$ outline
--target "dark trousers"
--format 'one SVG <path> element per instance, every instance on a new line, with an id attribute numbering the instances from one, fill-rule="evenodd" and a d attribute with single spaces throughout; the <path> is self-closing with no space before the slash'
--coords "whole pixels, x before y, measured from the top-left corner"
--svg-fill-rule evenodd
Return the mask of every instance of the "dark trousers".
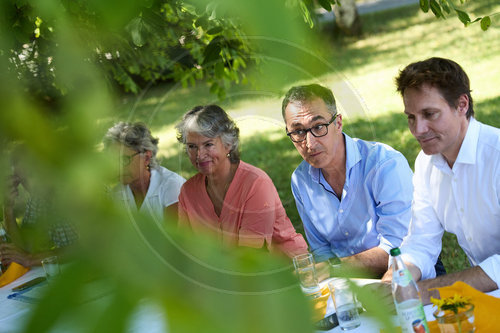
<path id="1" fill-rule="evenodd" d="M 436 276 L 446 275 L 445 274 L 447 273 L 443 263 L 442 262 L 440 256 L 439 256 L 437 261 L 435 265 Z"/>

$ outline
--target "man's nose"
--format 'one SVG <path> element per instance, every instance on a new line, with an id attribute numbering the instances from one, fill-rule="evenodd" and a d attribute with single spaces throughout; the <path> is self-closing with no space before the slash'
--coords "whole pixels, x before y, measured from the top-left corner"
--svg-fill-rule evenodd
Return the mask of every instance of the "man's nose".
<path id="1" fill-rule="evenodd" d="M 313 135 L 311 131 L 309 131 L 306 133 L 306 137 L 305 139 L 307 148 L 312 149 L 316 146 L 317 142 L 317 138 Z"/>
<path id="2" fill-rule="evenodd" d="M 414 134 L 418 136 L 424 134 L 428 131 L 428 125 L 426 120 L 420 119 L 416 119 L 414 125 Z"/>

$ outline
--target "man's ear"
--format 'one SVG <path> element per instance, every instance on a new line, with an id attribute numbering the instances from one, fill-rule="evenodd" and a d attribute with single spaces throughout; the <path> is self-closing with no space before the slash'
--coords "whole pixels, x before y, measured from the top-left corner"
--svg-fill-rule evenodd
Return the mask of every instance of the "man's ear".
<path id="1" fill-rule="evenodd" d="M 469 98 L 466 94 L 462 94 L 458 99 L 457 108 L 458 112 L 461 114 L 465 115 L 467 112 L 469 108 Z"/>
<path id="2" fill-rule="evenodd" d="M 342 114 L 338 114 L 336 119 L 335 122 L 336 129 L 340 130 L 341 132 L 342 130 L 342 125 L 343 127 L 342 118 Z"/>

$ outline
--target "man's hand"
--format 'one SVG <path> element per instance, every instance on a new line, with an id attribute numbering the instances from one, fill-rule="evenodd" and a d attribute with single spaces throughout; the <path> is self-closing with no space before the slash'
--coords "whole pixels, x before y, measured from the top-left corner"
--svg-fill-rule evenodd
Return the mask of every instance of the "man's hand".
<path id="1" fill-rule="evenodd" d="M 320 282 L 329 278 L 330 278 L 330 266 L 327 260 L 324 262 L 320 262 L 315 264 L 315 268 L 318 280 Z"/>
<path id="2" fill-rule="evenodd" d="M 362 287 L 363 292 L 364 296 L 362 302 L 364 307 L 370 312 L 370 304 L 373 305 L 388 309 L 392 314 L 396 314 L 396 310 L 394 304 L 392 293 L 392 287 L 390 283 L 374 283 L 368 284 Z"/>
<path id="3" fill-rule="evenodd" d="M 2 243 L 0 246 L 0 259 L 2 263 L 6 266 L 13 262 L 16 262 L 20 264 L 25 267 L 30 267 L 36 265 L 36 259 L 29 253 L 11 243 Z"/>

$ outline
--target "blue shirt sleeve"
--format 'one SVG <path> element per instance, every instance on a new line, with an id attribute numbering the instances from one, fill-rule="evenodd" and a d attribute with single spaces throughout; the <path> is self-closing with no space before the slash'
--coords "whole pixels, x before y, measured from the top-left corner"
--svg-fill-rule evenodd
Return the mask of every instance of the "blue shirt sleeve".
<path id="1" fill-rule="evenodd" d="M 380 164 L 375 170 L 375 176 L 373 179 L 373 192 L 375 204 L 375 209 L 378 220 L 376 227 L 379 237 L 379 247 L 388 253 L 390 249 L 401 245 L 403 238 L 407 235 L 411 218 L 411 206 L 413 195 L 412 172 L 407 161 L 402 154 L 398 153 L 396 155 Z"/>
<path id="2" fill-rule="evenodd" d="M 329 258 L 335 256 L 331 251 L 329 242 L 319 233 L 311 222 L 306 212 L 303 204 L 301 200 L 300 191 L 297 186 L 296 175 L 294 174 L 292 178 L 291 186 L 297 209 L 302 221 L 309 246 L 311 252 L 315 258 L 317 262 L 325 261 Z"/>

